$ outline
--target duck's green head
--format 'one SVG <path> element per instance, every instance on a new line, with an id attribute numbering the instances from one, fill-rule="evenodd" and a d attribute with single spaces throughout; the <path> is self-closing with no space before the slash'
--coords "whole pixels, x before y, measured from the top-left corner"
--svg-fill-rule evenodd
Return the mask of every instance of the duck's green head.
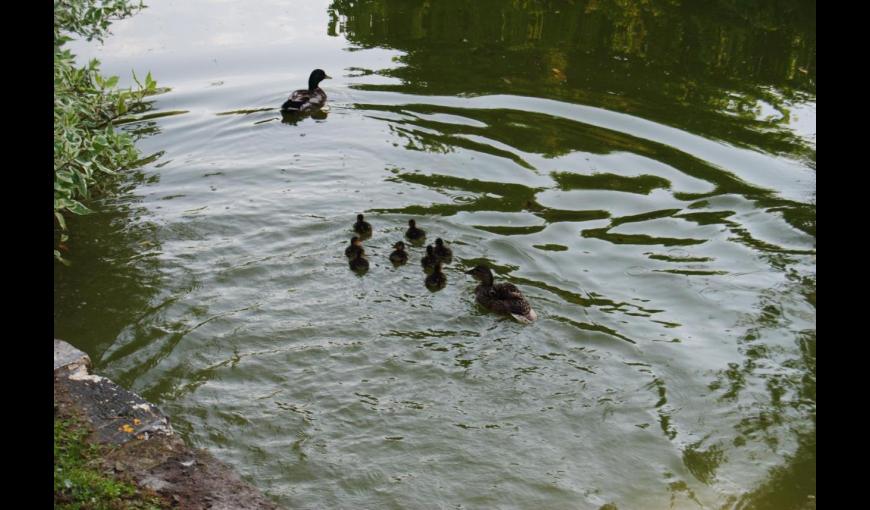
<path id="1" fill-rule="evenodd" d="M 471 275 L 476 279 L 488 283 L 492 283 L 493 279 L 493 276 L 490 268 L 484 265 L 479 265 L 465 273 Z"/>
<path id="2" fill-rule="evenodd" d="M 444 245 L 443 241 L 441 238 L 437 238 L 435 241 L 436 246 L 441 247 Z"/>
<path id="3" fill-rule="evenodd" d="M 309 90 L 313 90 L 317 88 L 320 82 L 325 79 L 330 79 L 331 77 L 326 74 L 322 69 L 315 69 L 311 74 L 309 78 Z"/>
<path id="4" fill-rule="evenodd" d="M 362 222 L 364 219 L 364 218 L 363 214 L 358 214 L 357 216 L 357 220 L 358 222 Z"/>
<path id="5" fill-rule="evenodd" d="M 428 245 L 426 248 L 427 255 L 434 255 L 434 248 L 432 245 Z"/>
<path id="6" fill-rule="evenodd" d="M 414 219 L 410 219 L 408 222 L 408 225 L 412 228 L 416 228 L 416 223 Z"/>

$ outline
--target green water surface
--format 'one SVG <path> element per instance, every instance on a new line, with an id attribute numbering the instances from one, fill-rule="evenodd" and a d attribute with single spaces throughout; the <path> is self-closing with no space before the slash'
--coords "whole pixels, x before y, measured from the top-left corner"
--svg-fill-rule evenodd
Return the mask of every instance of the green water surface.
<path id="1" fill-rule="evenodd" d="M 591 0 L 585 1 L 262 1 L 150 0 L 144 12 L 115 24 L 106 45 L 74 43 L 81 61 L 94 57 L 129 84 L 130 69 L 152 75 L 170 91 L 155 97 L 148 117 L 124 125 L 151 162 L 129 173 L 115 193 L 92 204 L 98 213 L 71 223 L 70 268 L 55 266 L 55 334 L 91 354 L 96 370 L 159 404 L 190 443 L 210 450 L 287 508 L 410 508 L 685 509 L 815 509 L 815 234 L 815 3 L 772 1 Z M 540 318 L 528 326 L 488 313 L 473 302 L 474 281 L 462 272 L 483 261 L 526 294 Z M 454 248 L 445 290 L 429 292 L 419 262 L 424 248 L 411 246 L 409 264 L 395 269 L 387 258 L 410 218 Z M 334 78 L 323 83 L 329 108 L 315 118 L 283 118 L 276 107 L 319 66 Z M 362 277 L 349 272 L 344 254 L 355 216 L 362 211 L 375 229 L 365 246 L 372 268 Z"/>

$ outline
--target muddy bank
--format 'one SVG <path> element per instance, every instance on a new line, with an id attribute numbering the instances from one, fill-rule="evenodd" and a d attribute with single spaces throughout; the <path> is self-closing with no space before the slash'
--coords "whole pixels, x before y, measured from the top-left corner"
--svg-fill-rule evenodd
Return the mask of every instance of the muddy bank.
<path id="1" fill-rule="evenodd" d="M 206 451 L 188 447 L 173 430 L 167 417 L 155 406 L 107 379 L 90 373 L 90 361 L 87 355 L 63 341 L 55 340 L 54 359 L 54 401 L 56 418 L 74 417 L 85 424 L 91 432 L 88 440 L 108 446 L 103 468 L 124 476 L 144 489 L 152 490 L 170 502 L 173 508 L 196 510 L 279 510 L 279 506 L 266 498 L 256 488 L 242 480 L 237 474 Z"/>

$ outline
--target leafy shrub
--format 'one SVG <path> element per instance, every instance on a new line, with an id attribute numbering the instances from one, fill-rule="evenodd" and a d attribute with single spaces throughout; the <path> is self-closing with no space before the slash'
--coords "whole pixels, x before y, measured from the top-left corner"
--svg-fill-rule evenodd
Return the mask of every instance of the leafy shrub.
<path id="1" fill-rule="evenodd" d="M 140 157 L 129 134 L 115 130 L 113 123 L 126 115 L 148 110 L 144 98 L 158 91 L 149 71 L 143 85 L 134 73 L 135 88 L 117 89 L 118 76 L 105 77 L 100 74 L 99 63 L 95 58 L 83 67 L 76 67 L 74 55 L 63 46 L 73 38 L 66 34 L 77 34 L 89 40 L 105 40 L 111 22 L 131 15 L 144 8 L 143 2 L 133 3 L 128 0 L 54 0 L 54 214 L 56 222 L 56 235 L 55 258 L 64 263 L 68 263 L 61 255 L 68 233 L 66 218 L 69 214 L 82 215 L 92 212 L 84 203 L 96 192 L 104 191 L 106 185 L 122 170 L 134 167 Z"/>

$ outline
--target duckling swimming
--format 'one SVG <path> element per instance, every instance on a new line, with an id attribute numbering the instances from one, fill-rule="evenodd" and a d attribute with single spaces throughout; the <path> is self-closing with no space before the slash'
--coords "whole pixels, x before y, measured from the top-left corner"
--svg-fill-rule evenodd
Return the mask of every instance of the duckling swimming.
<path id="1" fill-rule="evenodd" d="M 357 253 L 354 257 L 349 263 L 350 268 L 354 271 L 362 273 L 366 272 L 369 268 L 369 264 L 366 258 L 363 257 L 362 253 Z"/>
<path id="2" fill-rule="evenodd" d="M 364 250 L 362 246 L 360 238 L 356 236 L 353 236 L 350 241 L 350 245 L 345 249 L 345 255 L 349 258 L 356 258 L 357 254 L 361 255 L 365 254 Z"/>
<path id="3" fill-rule="evenodd" d="M 292 92 L 287 101 L 284 102 L 281 107 L 282 110 L 294 110 L 304 112 L 320 109 L 326 102 L 327 97 L 325 93 L 318 85 L 322 80 L 332 78 L 320 69 L 315 69 L 310 75 L 308 83 L 308 89 L 300 89 Z"/>
<path id="4" fill-rule="evenodd" d="M 401 265 L 406 263 L 408 258 L 408 254 L 404 251 L 405 247 L 403 242 L 400 241 L 394 244 L 395 251 L 391 253 L 390 258 L 391 262 L 396 265 Z"/>
<path id="5" fill-rule="evenodd" d="M 437 238 L 435 241 L 435 245 L 434 252 L 439 259 L 445 263 L 449 263 L 452 258 L 452 250 L 446 246 L 441 238 Z"/>
<path id="6" fill-rule="evenodd" d="M 426 254 L 421 260 L 421 264 L 425 271 L 429 271 L 433 269 L 439 261 L 437 256 L 435 255 L 433 245 L 428 245 L 426 249 Z"/>
<path id="7" fill-rule="evenodd" d="M 441 262 L 437 262 L 434 267 L 432 273 L 426 277 L 425 282 L 426 286 L 432 290 L 439 289 L 443 288 L 446 284 L 446 276 L 442 271 L 442 266 Z"/>
<path id="8" fill-rule="evenodd" d="M 493 284 L 493 275 L 489 267 L 482 264 L 465 273 L 482 282 L 475 289 L 477 302 L 494 312 L 509 314 L 522 323 L 530 323 L 536 319 L 537 315 L 519 289 L 511 283 Z"/>
<path id="9" fill-rule="evenodd" d="M 362 235 L 366 235 L 370 236 L 372 233 L 372 228 L 370 224 L 364 220 L 363 214 L 357 214 L 357 221 L 354 225 L 353 228 L 355 232 Z"/>
<path id="10" fill-rule="evenodd" d="M 425 232 L 422 230 L 416 227 L 416 223 L 414 219 L 410 219 L 408 223 L 409 227 L 405 234 L 407 238 L 413 241 L 422 241 L 425 237 Z"/>

